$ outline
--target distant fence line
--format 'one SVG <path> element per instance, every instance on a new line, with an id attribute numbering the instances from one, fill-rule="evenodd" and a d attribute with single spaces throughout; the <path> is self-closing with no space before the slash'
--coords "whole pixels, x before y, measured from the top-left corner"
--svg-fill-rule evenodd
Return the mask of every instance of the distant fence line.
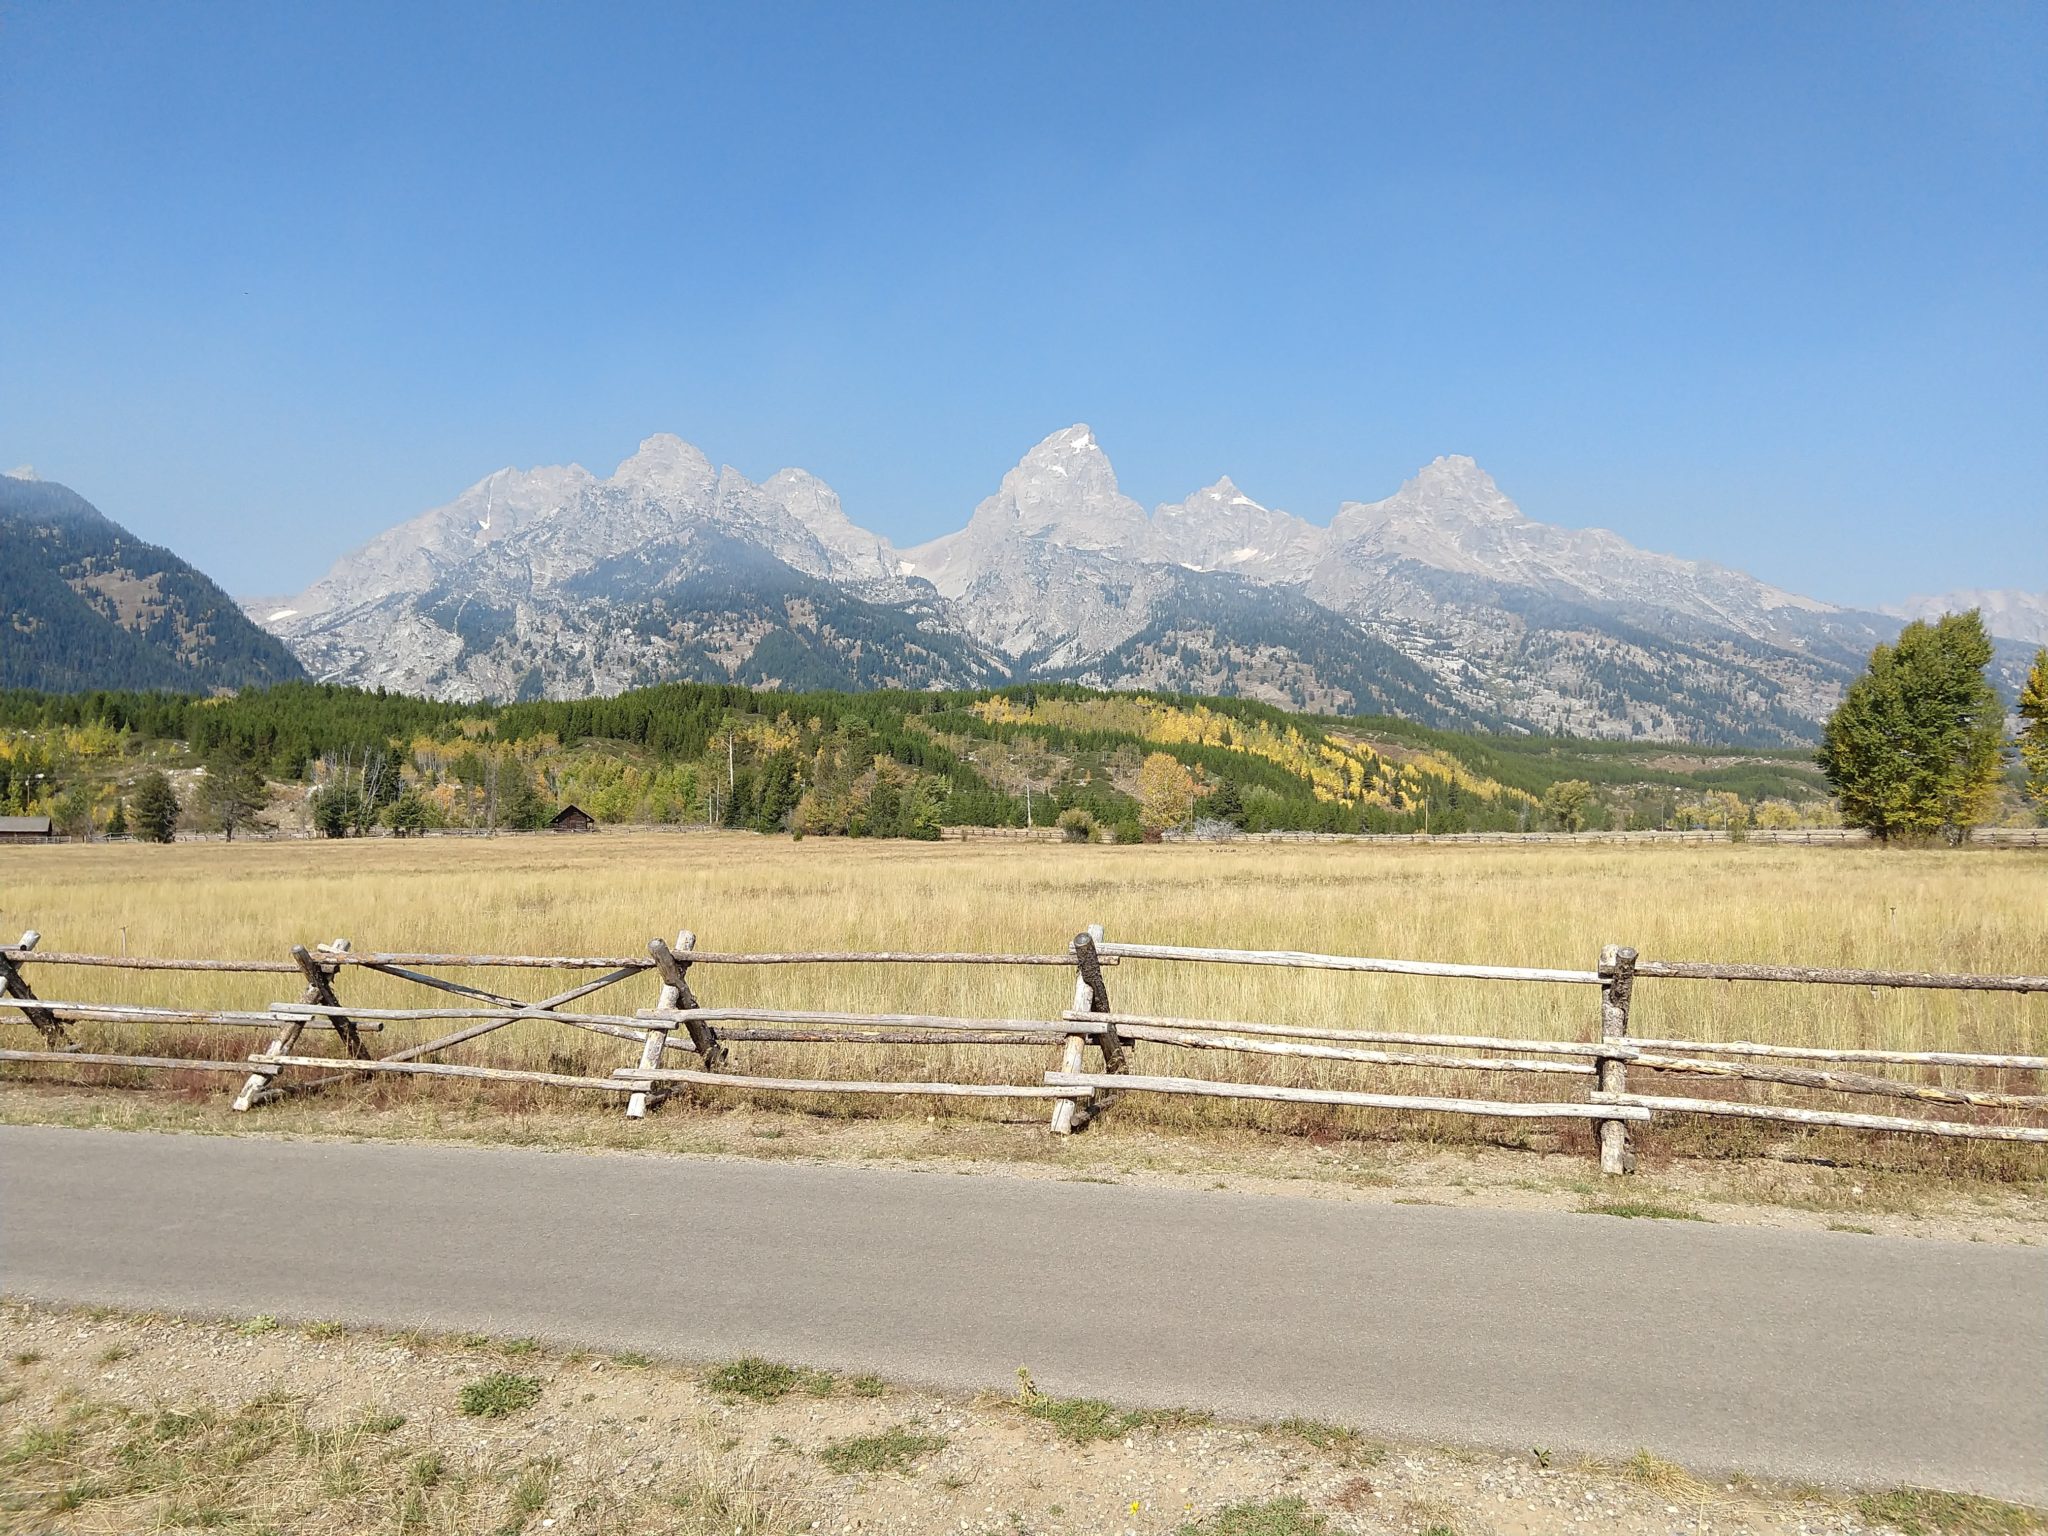
<path id="1" fill-rule="evenodd" d="M 1303 831 L 1240 832 L 1216 837 L 1196 837 L 1175 829 L 1161 835 L 1165 841 L 1462 844 L 1619 844 L 1647 843 L 1722 844 L 1743 840 L 1750 843 L 1835 846 L 1872 843 L 1873 835 L 1864 829 L 1836 828 L 1746 829 L 1738 839 L 1725 829 L 1659 829 L 1545 832 L 1338 833 Z M 2048 827 L 2022 828 L 1974 828 L 1965 840 L 1969 844 L 1996 847 L 2048 847 Z"/>
<path id="2" fill-rule="evenodd" d="M 1177 827 L 1160 833 L 1161 841 L 1172 843 L 1444 844 L 1546 845 L 1655 844 L 1708 845 L 1744 841 L 1755 844 L 1833 846 L 1870 844 L 1873 834 L 1857 828 L 1818 827 L 1814 828 L 1750 828 L 1738 838 L 1725 829 L 1652 829 L 1567 832 L 1545 831 L 1421 832 L 1393 833 L 1281 830 L 1191 833 Z M 1057 827 L 940 827 L 938 840 L 950 842 L 985 841 L 1056 844 L 1070 839 Z M 1978 827 L 1962 839 L 1968 845 L 1998 848 L 2048 848 L 2048 828 Z M 565 836 L 585 834 L 476 828 L 435 828 L 407 835 L 419 838 L 490 839 L 500 837 Z M 697 835 L 733 830 L 694 823 L 615 823 L 612 830 Z M 308 829 L 279 829 L 254 833 L 245 829 L 233 840 L 255 842 L 320 840 L 323 835 Z M 15 845 L 44 845 L 111 841 L 99 836 L 77 837 L 55 834 L 12 840 Z M 229 842 L 223 833 L 180 830 L 173 841 L 188 843 Z M 390 837 L 388 832 L 364 833 L 367 837 Z"/>
<path id="3" fill-rule="evenodd" d="M 44 950 L 35 931 L 0 949 L 0 1023 L 38 1031 L 41 1049 L 0 1049 L 0 1062 L 43 1068 L 67 1064 L 216 1073 L 241 1078 L 233 1110 L 388 1073 L 535 1084 L 619 1095 L 635 1119 L 678 1090 L 1052 1100 L 1051 1130 L 1064 1135 L 1125 1092 L 1348 1106 L 1404 1112 L 1591 1122 L 1605 1173 L 1630 1169 L 1629 1127 L 1667 1116 L 1699 1115 L 1982 1140 L 2048 1143 L 2048 1093 L 2039 1092 L 2048 1055 L 1814 1047 L 1631 1036 L 1630 1013 L 1636 986 L 1696 981 L 2048 994 L 2048 976 L 1959 974 L 1652 960 L 1616 944 L 1584 970 L 1115 942 L 1091 925 L 1059 953 L 700 950 L 689 931 L 637 954 L 569 956 L 356 951 L 342 938 L 274 960 L 137 957 Z M 1585 988 L 1598 994 L 1583 1040 L 1336 1028 L 1137 1013 L 1113 1007 L 1107 973 L 1122 965 L 1265 967 Z M 1018 1018 L 705 1006 L 693 987 L 707 966 L 1058 967 L 1075 977 L 1069 1007 L 1043 1016 Z M 1022 1082 L 978 1083 L 753 1075 L 733 1070 L 729 1047 L 738 1044 L 976 1045 L 1060 1051 L 1056 1066 Z M 1261 1082 L 1142 1074 L 1136 1056 L 1142 1043 L 1227 1054 L 1251 1066 L 1268 1059 L 1539 1076 L 1561 1090 L 1540 1101 L 1443 1096 Z M 280 974 L 304 983 L 299 997 L 248 1010 L 114 1004 L 37 995 L 28 968 Z M 630 1058 L 605 1076 L 433 1059 L 517 1023 L 544 1024 L 618 1040 Z M 1929 1118 L 1642 1092 L 1630 1069 L 1739 1086 L 1761 1084 L 1974 1110 L 1968 1118 Z M 85 1051 L 66 1026 L 149 1029 L 173 1025 L 268 1032 L 268 1045 L 244 1056 L 210 1058 Z M 438 1007 L 375 1008 L 343 1004 L 336 985 L 357 967 L 444 994 Z M 597 973 L 530 1002 L 435 970 Z M 571 1008 L 585 998 L 648 974 L 658 985 L 651 1006 L 619 1012 Z M 1965 1087 L 1841 1069 L 1844 1064 L 1969 1071 Z M 365 1040 L 395 1025 L 435 1026 L 432 1039 L 376 1055 Z M 2032 1090 L 1985 1086 L 2007 1073 L 2034 1074 Z"/>

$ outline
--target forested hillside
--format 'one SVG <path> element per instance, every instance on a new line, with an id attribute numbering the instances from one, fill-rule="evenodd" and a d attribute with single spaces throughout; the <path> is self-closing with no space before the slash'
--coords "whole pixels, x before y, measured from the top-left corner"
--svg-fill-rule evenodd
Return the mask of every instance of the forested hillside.
<path id="1" fill-rule="evenodd" d="M 1460 735 L 1384 718 L 1316 718 L 1243 700 L 1101 692 L 1069 684 L 939 692 L 759 692 L 736 686 L 670 684 L 600 699 L 473 706 L 335 686 L 296 684 L 220 697 L 158 692 L 0 693 L 0 811 L 48 810 L 75 833 L 105 827 L 140 775 L 155 767 L 181 778 L 188 827 L 223 817 L 228 783 L 255 781 L 239 825 L 347 832 L 528 827 L 573 802 L 605 823 L 701 823 L 819 835 L 935 837 L 942 826 L 1064 826 L 1072 835 L 1132 839 L 1198 825 L 1355 832 L 1522 830 L 1544 827 L 1781 824 L 1827 819 L 1826 801 L 1813 769 L 1798 756 Z"/>
<path id="2" fill-rule="evenodd" d="M 171 552 L 138 539 L 62 485 L 0 475 L 0 686 L 62 690 L 98 686 L 200 689 L 254 686 L 301 678 L 305 673 L 282 643 L 257 627 L 219 586 Z"/>

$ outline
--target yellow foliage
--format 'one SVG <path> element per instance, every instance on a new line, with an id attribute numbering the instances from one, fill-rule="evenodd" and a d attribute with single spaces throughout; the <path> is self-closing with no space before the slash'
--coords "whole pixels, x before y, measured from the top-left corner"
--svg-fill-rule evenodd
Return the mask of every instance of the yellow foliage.
<path id="1" fill-rule="evenodd" d="M 1010 698 L 996 697 L 969 706 L 991 724 L 1026 726 L 1038 724 L 1075 731 L 1111 731 L 1131 734 L 1149 743 L 1227 748 L 1266 760 L 1308 781 L 1317 798 L 1334 803 L 1390 805 L 1396 789 L 1405 803 L 1425 797 L 1429 780 L 1455 785 L 1482 799 L 1528 801 L 1531 797 L 1474 774 L 1446 754 L 1428 750 L 1399 765 L 1364 744 L 1312 737 L 1295 726 L 1237 718 L 1202 704 L 1184 706 L 1129 695 L 1087 700 L 1041 699 L 1027 708 Z"/>

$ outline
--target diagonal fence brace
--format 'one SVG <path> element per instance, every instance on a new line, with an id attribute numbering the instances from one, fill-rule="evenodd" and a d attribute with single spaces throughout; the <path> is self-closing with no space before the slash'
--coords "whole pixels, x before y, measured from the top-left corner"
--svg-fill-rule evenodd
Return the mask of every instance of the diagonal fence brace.
<path id="1" fill-rule="evenodd" d="M 339 1007 L 331 984 L 334 967 L 319 965 L 304 946 L 294 945 L 290 954 L 308 980 L 301 1002 Z M 258 1102 L 280 1091 L 273 1086 L 281 1067 L 275 1062 L 258 1062 L 230 1107 L 236 1112 L 245 1112 Z M 308 1016 L 288 1017 L 264 1055 L 278 1057 L 289 1055 L 309 1022 Z M 351 1046 L 351 1054 L 360 1057 L 367 1054 L 353 1023 L 337 1015 L 333 1024 L 339 1034 L 346 1023 L 344 1039 Z M 347 953 L 350 941 L 341 937 L 322 947 L 328 952 Z"/>
<path id="2" fill-rule="evenodd" d="M 678 955 L 663 941 L 657 939 L 650 942 L 649 951 L 664 982 L 662 1007 L 680 1010 L 692 1010 L 701 1007 L 686 977 L 691 961 Z M 705 1021 L 691 1020 L 686 1022 L 693 1049 L 702 1059 L 707 1071 L 723 1071 L 727 1052 L 715 1029 Z M 687 932 L 679 936 L 679 944 L 686 952 L 695 945 L 695 936 Z M 668 1000 L 671 990 L 674 995 L 673 1001 Z"/>
<path id="3" fill-rule="evenodd" d="M 33 1025 L 52 1049 L 70 1052 L 78 1051 L 80 1046 L 53 1012 L 39 1008 L 25 1008 L 21 1010 L 26 1021 Z M 0 952 L 0 997 L 10 996 L 21 1001 L 33 1000 L 36 995 L 21 973 L 16 960 Z M 34 929 L 23 933 L 17 948 L 30 951 L 40 940 L 41 934 Z"/>
<path id="4" fill-rule="evenodd" d="M 530 1003 L 399 966 L 376 964 L 365 968 L 513 1011 L 511 1017 L 485 1019 L 423 1043 L 399 1050 L 377 1059 L 392 1064 L 411 1062 L 500 1029 L 520 1018 L 554 1010 L 591 993 L 642 973 L 644 966 L 622 967 L 556 994 Z M 315 1091 L 342 1081 L 362 1080 L 367 1070 L 354 1072 L 344 1071 L 290 1085 L 293 1092 Z M 584 1029 L 593 1027 L 577 1020 L 565 1019 L 560 1022 Z"/>

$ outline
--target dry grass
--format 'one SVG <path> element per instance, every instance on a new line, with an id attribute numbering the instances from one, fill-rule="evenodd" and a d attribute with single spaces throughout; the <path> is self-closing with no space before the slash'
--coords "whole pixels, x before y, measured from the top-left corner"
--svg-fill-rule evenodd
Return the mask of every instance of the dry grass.
<path id="1" fill-rule="evenodd" d="M 143 1530 L 305 1531 L 310 1532 L 513 1533 L 537 1526 L 545 1510 L 557 1509 L 544 1528 L 592 1535 L 626 1529 L 717 1536 L 760 1536 L 793 1528 L 776 1497 L 760 1490 L 748 1470 L 733 1471 L 707 1463 L 706 1471 L 631 1490 L 586 1475 L 565 1478 L 560 1458 L 461 1445 L 407 1428 L 402 1416 L 388 1415 L 325 1431 L 312 1427 L 307 1399 L 279 1392 L 254 1397 L 227 1411 L 202 1402 L 178 1409 L 81 1393 L 0 1444 L 0 1461 L 10 1492 L 0 1496 L 0 1531 L 129 1532 Z"/>
<path id="2" fill-rule="evenodd" d="M 1645 956 L 2048 973 L 2048 860 L 2033 854 L 1779 847 L 1140 847 L 880 844 L 710 834 L 610 833 L 588 839 L 64 847 L 0 851 L 6 926 L 41 929 L 45 947 L 145 954 L 282 958 L 286 944 L 347 937 L 362 948 L 628 954 L 688 926 L 708 949 L 877 948 L 1057 951 L 1090 920 L 1117 938 L 1591 969 L 1603 942 L 1633 943 Z M 1109 973 L 1118 1007 L 1190 1016 L 1532 1037 L 1586 1038 L 1595 1025 L 1593 989 L 1131 962 Z M 1952 1049 L 2048 1052 L 2048 997 L 1644 982 L 1633 1022 L 1639 1034 Z M 693 977 L 705 1003 L 1052 1018 L 1066 1005 L 1073 977 L 1059 968 L 919 967 L 701 968 Z M 1033 1081 L 1053 1050 L 741 1044 L 733 1054 L 739 1071 Z M 250 1007 L 297 995 L 289 977 L 142 975 L 45 967 L 31 973 L 44 995 Z M 1129 1097 L 1115 1115 L 1161 1125 L 1236 1124 L 1343 1134 L 1384 1133 L 1393 1122 L 1366 1112 Z M 1578 1081 L 1259 1061 L 1272 1081 L 1576 1099 Z M 450 1057 L 600 1074 L 629 1061 L 633 1047 L 547 1025 L 520 1023 Z M 1401 1134 L 1551 1148 L 1574 1145 L 1582 1127 L 1480 1126 L 1440 1117 L 1402 1121 Z M 1656 1132 L 1670 1150 L 1747 1150 L 1785 1141 L 1782 1129 L 1718 1123 Z M 246 1032 L 121 1031 L 128 1042 L 171 1053 L 240 1055 L 258 1043 Z M 1199 1076 L 1240 1075 L 1243 1058 L 1146 1046 L 1144 1070 Z M 1914 1158 L 2037 1173 L 2038 1149 L 1924 1148 Z M 348 972 L 340 995 L 363 1005 L 421 1006 L 435 999 L 395 980 Z M 371 1101 L 449 1091 L 512 1103 L 525 1092 L 385 1081 L 352 1091 Z M 536 996 L 574 979 L 556 971 L 463 978 Z M 653 1001 L 652 977 L 631 981 L 583 1005 L 626 1013 Z M 844 1113 L 928 1112 L 923 1102 L 866 1101 Z M 946 1106 L 939 1113 L 1014 1116 L 1036 1110 Z M 225 1081 L 194 1076 L 188 1091 L 224 1096 Z M 406 1026 L 383 1035 L 379 1054 L 415 1037 Z"/>

